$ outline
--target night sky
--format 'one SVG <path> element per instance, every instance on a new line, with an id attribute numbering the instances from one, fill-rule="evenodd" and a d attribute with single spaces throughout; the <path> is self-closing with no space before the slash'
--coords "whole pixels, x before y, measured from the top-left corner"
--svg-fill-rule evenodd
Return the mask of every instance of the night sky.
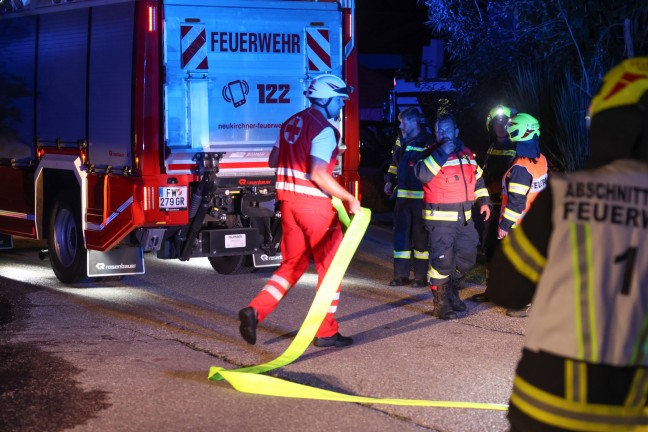
<path id="1" fill-rule="evenodd" d="M 359 53 L 368 54 L 394 54 L 419 55 L 422 46 L 427 44 L 429 37 L 429 32 L 424 24 L 427 18 L 427 8 L 423 5 L 419 5 L 417 0 L 356 0 L 356 28 Z"/>

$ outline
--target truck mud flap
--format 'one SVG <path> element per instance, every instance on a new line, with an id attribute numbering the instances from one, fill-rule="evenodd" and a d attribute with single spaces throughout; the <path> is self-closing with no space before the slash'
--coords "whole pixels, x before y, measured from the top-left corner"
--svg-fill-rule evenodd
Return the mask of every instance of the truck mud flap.
<path id="1" fill-rule="evenodd" d="M 282 258 L 281 253 L 278 253 L 273 256 L 266 254 L 265 252 L 259 251 L 252 255 L 254 269 L 255 268 L 276 267 L 280 265 Z"/>
<path id="2" fill-rule="evenodd" d="M 93 250 L 87 250 L 87 275 L 90 277 L 115 276 L 138 274 L 144 274 L 145 272 L 143 249 L 139 247 L 121 246 L 105 252 Z"/>
<path id="3" fill-rule="evenodd" d="M 4 234 L 0 234 L 0 250 L 5 249 L 12 249 L 13 247 L 13 242 L 12 235 Z"/>

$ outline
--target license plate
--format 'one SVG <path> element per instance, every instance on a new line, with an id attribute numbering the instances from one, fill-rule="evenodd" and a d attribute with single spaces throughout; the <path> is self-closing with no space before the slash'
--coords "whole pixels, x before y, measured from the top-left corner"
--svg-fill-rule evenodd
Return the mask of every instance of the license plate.
<path id="1" fill-rule="evenodd" d="M 188 203 L 187 190 L 187 186 L 176 186 L 172 187 L 159 187 L 159 209 L 182 209 L 187 208 Z"/>

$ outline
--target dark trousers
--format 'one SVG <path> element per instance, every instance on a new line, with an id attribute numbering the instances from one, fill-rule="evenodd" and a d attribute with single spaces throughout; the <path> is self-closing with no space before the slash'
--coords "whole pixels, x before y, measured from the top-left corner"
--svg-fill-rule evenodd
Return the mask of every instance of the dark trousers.
<path id="1" fill-rule="evenodd" d="M 429 240 L 429 258 L 430 266 L 428 274 L 430 285 L 438 286 L 448 282 L 450 278 L 455 279 L 462 276 L 475 265 L 477 255 L 478 235 L 472 220 L 465 221 L 462 219 L 458 221 L 425 221 L 425 226 L 428 232 Z"/>
<path id="2" fill-rule="evenodd" d="M 394 278 L 408 278 L 410 273 L 410 269 L 412 262 L 414 269 L 414 279 L 419 280 L 426 280 L 426 275 L 428 264 L 428 258 L 420 256 L 428 251 L 428 237 L 422 217 L 423 207 L 423 199 L 397 198 L 393 213 L 394 217 L 394 236 L 393 240 L 394 246 Z"/>
<path id="3" fill-rule="evenodd" d="M 485 221 L 481 220 L 484 228 L 481 239 L 482 249 L 486 258 L 486 263 L 489 264 L 499 243 L 498 234 L 499 221 L 501 209 L 501 205 L 495 205 L 492 209 L 489 219 Z M 481 214 L 478 218 L 482 219 Z"/>

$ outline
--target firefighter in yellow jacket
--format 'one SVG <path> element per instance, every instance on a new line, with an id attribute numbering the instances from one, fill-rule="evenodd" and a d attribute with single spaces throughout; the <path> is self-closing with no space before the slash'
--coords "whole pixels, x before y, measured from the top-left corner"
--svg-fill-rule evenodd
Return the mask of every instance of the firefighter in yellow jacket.
<path id="1" fill-rule="evenodd" d="M 516 371 L 508 415 L 513 431 L 648 431 L 648 250 L 645 246 L 648 241 L 648 57 L 627 59 L 608 73 L 590 107 L 590 141 L 593 156 L 588 170 L 567 174 L 553 174 L 546 189 L 540 193 L 521 225 L 503 240 L 502 247 L 493 258 L 487 291 L 495 303 L 508 307 L 521 307 L 534 299 L 526 329 L 524 350 Z"/>

